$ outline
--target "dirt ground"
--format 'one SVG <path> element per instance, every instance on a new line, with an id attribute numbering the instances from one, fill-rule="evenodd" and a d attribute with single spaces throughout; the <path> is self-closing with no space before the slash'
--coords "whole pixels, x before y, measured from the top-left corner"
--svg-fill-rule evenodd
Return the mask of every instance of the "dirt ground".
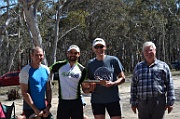
<path id="1" fill-rule="evenodd" d="M 131 110 L 131 106 L 129 102 L 130 96 L 130 84 L 131 76 L 125 78 L 127 79 L 125 84 L 119 86 L 120 95 L 121 101 L 122 115 L 124 119 L 138 119 L 137 116 L 137 114 L 134 114 Z M 174 84 L 175 88 L 176 102 L 175 102 L 173 111 L 169 114 L 168 114 L 166 110 L 165 119 L 180 119 L 180 115 L 179 111 L 180 107 L 180 71 L 173 73 Z M 7 90 L 11 90 L 9 89 L 11 88 L 15 88 L 19 89 L 19 87 L 15 86 L 17 87 L 7 87 L 9 88 L 5 87 L 0 87 L 0 100 L 3 104 L 10 105 L 11 105 L 13 101 L 8 101 L 7 98 Z M 58 103 L 57 88 L 53 88 L 53 93 L 52 106 L 51 111 L 55 118 L 56 118 L 56 112 Z M 84 94 L 84 98 L 87 104 L 85 107 L 85 114 L 90 118 L 88 119 L 93 119 L 93 117 L 91 109 L 90 99 L 90 95 Z M 15 105 L 16 116 L 20 114 L 21 114 L 22 110 L 22 99 L 16 99 L 15 101 L 14 99 Z M 107 112 L 106 114 L 106 119 L 109 119 Z"/>

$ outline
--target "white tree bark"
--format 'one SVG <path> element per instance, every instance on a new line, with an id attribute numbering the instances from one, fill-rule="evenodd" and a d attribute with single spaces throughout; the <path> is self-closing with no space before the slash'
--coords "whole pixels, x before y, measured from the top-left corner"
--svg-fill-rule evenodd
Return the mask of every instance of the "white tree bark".
<path id="1" fill-rule="evenodd" d="M 19 1 L 23 7 L 24 12 L 25 22 L 26 22 L 31 33 L 32 38 L 34 46 L 41 46 L 39 47 L 43 48 L 42 43 L 42 39 L 38 25 L 37 16 L 36 12 L 39 4 L 42 1 L 40 0 L 19 0 Z M 45 57 L 43 61 L 44 64 L 47 65 L 48 65 L 46 58 L 45 51 L 44 53 Z"/>
<path id="2" fill-rule="evenodd" d="M 0 26 L 0 56 L 2 52 L 1 47 L 2 49 L 2 45 L 4 41 L 4 35 L 7 41 L 7 45 L 9 45 L 9 41 L 7 40 L 9 40 L 8 36 L 10 35 L 7 30 L 8 25 L 13 22 L 18 20 L 16 19 L 18 18 L 15 18 L 9 17 L 5 23 L 3 24 L 5 25 Z M 15 34 L 12 35 L 15 36 Z"/>
<path id="3" fill-rule="evenodd" d="M 39 46 L 42 47 L 42 39 L 38 25 L 37 17 L 36 16 L 36 12 L 38 5 L 41 0 L 19 0 L 19 1 L 23 7 L 25 19 L 32 34 L 33 38 L 33 42 L 35 46 Z"/>
<path id="4" fill-rule="evenodd" d="M 51 61 L 54 61 L 52 63 L 56 62 L 56 55 L 57 47 L 59 32 L 59 28 L 60 16 L 62 13 L 62 6 L 60 0 L 58 2 L 58 8 L 56 12 L 57 12 L 56 16 L 57 20 L 56 18 L 55 32 L 55 38 L 53 44 L 53 50 L 52 57 Z"/>
<path id="5" fill-rule="evenodd" d="M 63 34 L 63 35 L 59 37 L 59 26 L 60 26 L 59 23 L 61 19 L 60 20 L 60 16 L 62 16 L 64 11 L 68 11 L 68 6 L 74 1 L 72 0 L 59 0 L 58 3 L 58 8 L 56 12 L 56 17 L 55 32 L 55 38 L 53 44 L 53 50 L 51 59 L 52 63 L 56 62 L 56 57 L 57 45 L 58 41 L 64 37 L 66 35 L 70 32 L 75 29 L 79 26 L 81 25 L 78 25 L 72 28 L 64 33 Z M 61 38 L 59 39 L 57 38 Z"/>

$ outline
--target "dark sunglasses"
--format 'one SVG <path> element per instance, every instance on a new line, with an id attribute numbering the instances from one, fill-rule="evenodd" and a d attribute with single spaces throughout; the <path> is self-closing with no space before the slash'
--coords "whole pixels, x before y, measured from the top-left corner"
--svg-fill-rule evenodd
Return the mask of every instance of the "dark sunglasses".
<path id="1" fill-rule="evenodd" d="M 96 49 L 100 48 L 101 49 L 105 46 L 102 45 L 100 46 L 94 46 L 95 50 Z"/>

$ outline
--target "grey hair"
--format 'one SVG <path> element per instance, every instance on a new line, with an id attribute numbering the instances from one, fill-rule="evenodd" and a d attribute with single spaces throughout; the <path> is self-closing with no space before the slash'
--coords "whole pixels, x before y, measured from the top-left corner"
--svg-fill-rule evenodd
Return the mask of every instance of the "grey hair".
<path id="1" fill-rule="evenodd" d="M 31 54 L 35 53 L 34 52 L 34 51 L 38 51 L 40 48 L 41 50 L 43 49 L 39 46 L 34 46 L 31 50 Z"/>
<path id="2" fill-rule="evenodd" d="M 156 47 L 154 43 L 150 41 L 148 41 L 143 44 L 143 48 L 142 51 L 144 51 L 144 48 L 147 47 L 152 46 L 156 51 Z"/>

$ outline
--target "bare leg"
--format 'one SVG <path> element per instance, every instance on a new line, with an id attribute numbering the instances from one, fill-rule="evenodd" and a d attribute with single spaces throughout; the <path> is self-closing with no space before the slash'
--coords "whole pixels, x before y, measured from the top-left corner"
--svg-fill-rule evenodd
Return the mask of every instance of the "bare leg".
<path id="1" fill-rule="evenodd" d="M 111 119 L 123 119 L 119 116 L 113 116 L 115 117 L 111 117 Z"/>
<path id="2" fill-rule="evenodd" d="M 97 119 L 105 119 L 105 115 L 94 115 L 94 118 Z"/>

